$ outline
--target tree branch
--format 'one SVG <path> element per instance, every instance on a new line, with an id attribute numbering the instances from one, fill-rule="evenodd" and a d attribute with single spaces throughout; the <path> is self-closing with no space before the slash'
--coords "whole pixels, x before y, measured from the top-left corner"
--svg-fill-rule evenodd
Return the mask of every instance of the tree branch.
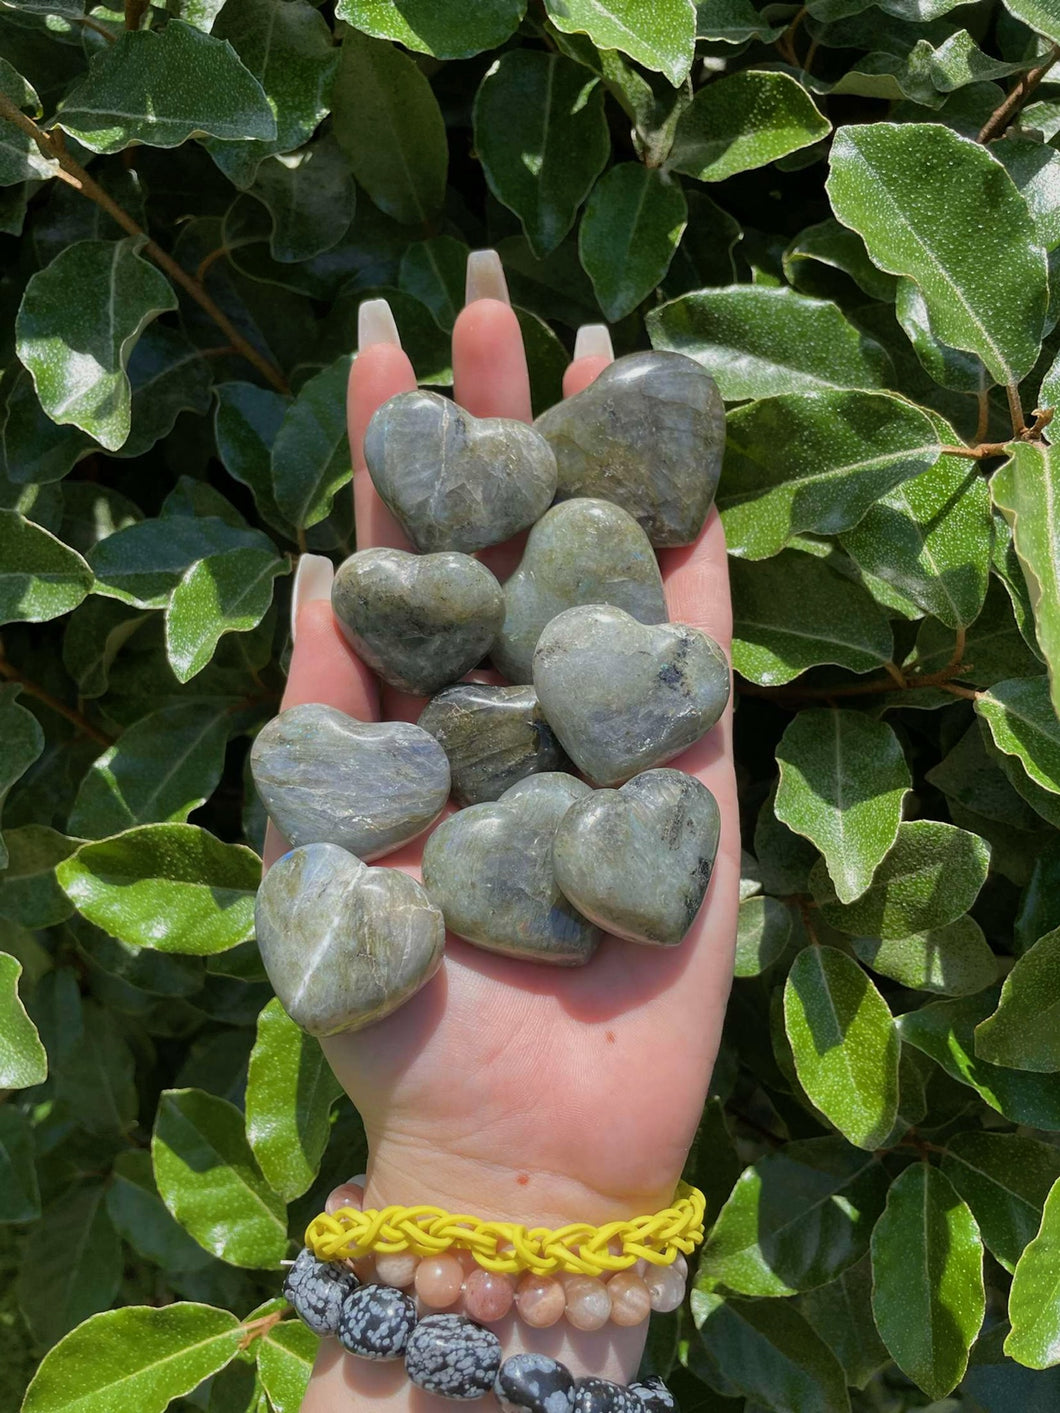
<path id="1" fill-rule="evenodd" d="M 125 28 L 130 31 L 135 31 L 139 29 L 143 17 L 149 8 L 150 0 L 124 0 L 124 14 Z"/>
<path id="2" fill-rule="evenodd" d="M 114 739 L 93 724 L 79 711 L 69 706 L 22 673 L 7 661 L 0 651 L 0 678 L 17 683 L 28 694 L 73 724 L 80 733 L 89 737 L 104 747 L 114 744 Z"/>
<path id="3" fill-rule="evenodd" d="M 979 133 L 977 139 L 979 143 L 985 144 L 1001 136 L 1052 67 L 1060 57 L 1060 45 L 1053 45 L 1041 65 L 1026 72 L 990 117 Z"/>

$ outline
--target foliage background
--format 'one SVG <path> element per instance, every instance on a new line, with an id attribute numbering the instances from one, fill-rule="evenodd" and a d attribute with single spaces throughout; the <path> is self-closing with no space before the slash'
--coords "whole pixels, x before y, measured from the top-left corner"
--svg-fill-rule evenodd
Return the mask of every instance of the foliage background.
<path id="1" fill-rule="evenodd" d="M 276 709 L 282 683 L 290 564 L 302 548 L 343 556 L 352 548 L 342 396 L 360 299 L 385 295 L 422 381 L 443 388 L 468 247 L 498 247 L 525 330 L 538 409 L 554 401 L 577 324 L 607 318 L 618 349 L 680 348 L 712 369 L 730 406 L 730 443 L 719 499 L 729 539 L 736 618 L 737 740 L 746 850 L 738 970 L 722 1051 L 690 1169 L 715 1215 L 688 1309 L 654 1323 L 646 1362 L 672 1379 L 686 1409 L 720 1413 L 1057 1409 L 1060 1359 L 1060 732 L 1049 674 L 1060 665 L 1060 471 L 1041 409 L 1056 402 L 1060 164 L 1057 0 L 819 0 L 757 9 L 747 0 L 398 0 L 127 0 L 121 11 L 70 0 L 0 0 L 0 778 L 3 794 L 0 991 L 0 1408 L 29 1410 L 194 1409 L 295 1413 L 315 1343 L 275 1298 L 279 1265 L 331 1184 L 363 1168 L 361 1125 L 319 1059 L 270 998 L 251 937 L 263 820 L 244 773 L 249 738 Z"/>

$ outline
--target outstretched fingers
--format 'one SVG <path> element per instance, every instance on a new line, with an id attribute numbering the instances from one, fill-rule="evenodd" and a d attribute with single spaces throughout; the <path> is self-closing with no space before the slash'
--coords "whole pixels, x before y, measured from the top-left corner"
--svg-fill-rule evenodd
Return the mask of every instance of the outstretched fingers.
<path id="1" fill-rule="evenodd" d="M 502 417 L 529 422 L 532 418 L 529 375 L 520 325 L 510 302 L 500 257 L 494 250 L 473 251 L 467 261 L 466 302 L 454 325 L 452 342 L 455 401 L 477 417 Z"/>

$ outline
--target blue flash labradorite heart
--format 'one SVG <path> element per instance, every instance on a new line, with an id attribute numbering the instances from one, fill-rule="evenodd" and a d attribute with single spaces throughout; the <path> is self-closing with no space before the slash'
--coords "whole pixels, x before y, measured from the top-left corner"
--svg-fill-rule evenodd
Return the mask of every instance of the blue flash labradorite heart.
<path id="1" fill-rule="evenodd" d="M 365 435 L 364 452 L 368 468 L 378 493 L 419 551 L 455 550 L 469 553 L 507 539 L 535 522 L 551 503 L 556 487 L 556 461 L 548 444 L 540 434 L 524 423 L 502 418 L 478 419 L 439 394 L 415 390 L 392 397 L 373 415 Z"/>
<path id="2" fill-rule="evenodd" d="M 315 1037 L 359 1029 L 397 1009 L 427 982 L 439 967 L 444 949 L 444 919 L 415 880 L 396 869 L 372 868 L 334 844 L 320 843 L 292 850 L 269 869 L 258 891 L 255 916 L 258 945 L 270 981 L 284 1009 L 298 1025 Z"/>
<path id="3" fill-rule="evenodd" d="M 335 844 L 366 861 L 382 856 L 425 830 L 443 809 L 449 795 L 450 775 L 447 757 L 435 738 L 417 726 L 403 722 L 365 723 L 323 704 L 301 704 L 281 713 L 260 730 L 249 756 L 256 789 L 271 819 L 289 842 L 297 846 L 323 842 Z"/>
<path id="4" fill-rule="evenodd" d="M 409 693 L 428 696 L 462 677 L 488 654 L 504 619 L 504 600 L 499 583 L 484 565 L 467 555 L 451 552 L 420 556 L 387 547 L 360 551 L 346 560 L 337 571 L 332 588 L 332 607 L 341 629 L 361 658 L 387 683 Z"/>
<path id="5" fill-rule="evenodd" d="M 558 826 L 552 847 L 555 877 L 563 893 L 581 913 L 611 933 L 633 941 L 671 946 L 680 942 L 691 926 L 706 894 L 719 841 L 720 815 L 714 796 L 695 778 L 675 769 L 654 769 L 636 776 L 619 790 L 598 790 L 573 805 Z"/>
<path id="6" fill-rule="evenodd" d="M 588 786 L 569 775 L 557 772 L 533 776 L 512 787 L 495 803 L 474 805 L 449 817 L 432 834 L 424 847 L 422 874 L 428 897 L 440 908 L 451 931 L 485 949 L 527 960 L 577 966 L 590 960 L 601 933 L 569 904 L 555 882 L 552 865 L 552 843 L 557 825 L 574 802 L 592 793 Z"/>
<path id="7" fill-rule="evenodd" d="M 614 785 L 675 756 L 698 740 L 718 719 L 729 697 L 729 669 L 723 650 L 702 631 L 682 624 L 643 625 L 622 610 L 608 606 L 593 605 L 572 608 L 554 618 L 543 631 L 533 658 L 534 683 L 545 715 L 565 750 L 582 772 L 598 785 Z"/>
<path id="8" fill-rule="evenodd" d="M 504 585 L 505 614 L 503 626 L 491 655 L 496 668 L 513 683 L 532 682 L 532 658 L 539 636 L 549 620 L 568 608 L 581 604 L 606 603 L 623 609 L 643 623 L 666 622 L 667 612 L 660 571 L 652 546 L 636 521 L 620 507 L 602 499 L 577 498 L 554 505 L 531 530 L 520 565 Z"/>
<path id="9" fill-rule="evenodd" d="M 546 411 L 534 424 L 550 443 L 557 460 L 559 497 L 601 497 L 622 506 L 640 523 L 654 546 L 684 545 L 696 540 L 712 504 L 720 473 L 725 440 L 724 404 L 714 381 L 699 364 L 679 353 L 652 351 L 627 355 L 608 366 L 584 391 Z"/>

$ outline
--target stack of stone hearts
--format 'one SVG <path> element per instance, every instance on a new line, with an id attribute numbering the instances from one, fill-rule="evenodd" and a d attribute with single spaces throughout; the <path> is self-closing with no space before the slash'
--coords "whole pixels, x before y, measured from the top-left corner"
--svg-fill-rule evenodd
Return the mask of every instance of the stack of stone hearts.
<path id="1" fill-rule="evenodd" d="M 255 783 L 269 816 L 294 848 L 270 869 L 259 890 L 256 919 L 262 958 L 280 1002 L 299 1025 L 318 1037 L 359 1028 L 395 1010 L 431 977 L 441 962 L 446 928 L 469 942 L 510 957 L 570 966 L 588 963 L 604 931 L 639 943 L 672 946 L 683 940 L 704 898 L 718 844 L 719 814 L 711 792 L 688 773 L 659 767 L 701 738 L 717 722 L 729 695 L 729 668 L 720 647 L 697 628 L 669 622 L 654 548 L 687 545 L 696 539 L 712 504 L 724 440 L 724 410 L 714 380 L 683 354 L 652 352 L 619 359 L 584 391 L 527 425 L 502 419 L 476 419 L 440 395 L 416 391 L 395 396 L 376 412 L 365 435 L 365 458 L 377 491 L 420 554 L 377 548 L 356 553 L 335 574 L 332 609 L 349 643 L 386 684 L 429 699 L 418 722 L 362 723 L 327 705 L 307 704 L 284 711 L 260 732 L 250 757 Z M 422 886 L 399 869 L 367 866 L 430 828 L 451 796 L 460 807 L 433 830 L 423 850 Z M 531 527 L 521 562 L 503 585 L 472 555 Z M 488 658 L 511 686 L 460 680 Z"/>

